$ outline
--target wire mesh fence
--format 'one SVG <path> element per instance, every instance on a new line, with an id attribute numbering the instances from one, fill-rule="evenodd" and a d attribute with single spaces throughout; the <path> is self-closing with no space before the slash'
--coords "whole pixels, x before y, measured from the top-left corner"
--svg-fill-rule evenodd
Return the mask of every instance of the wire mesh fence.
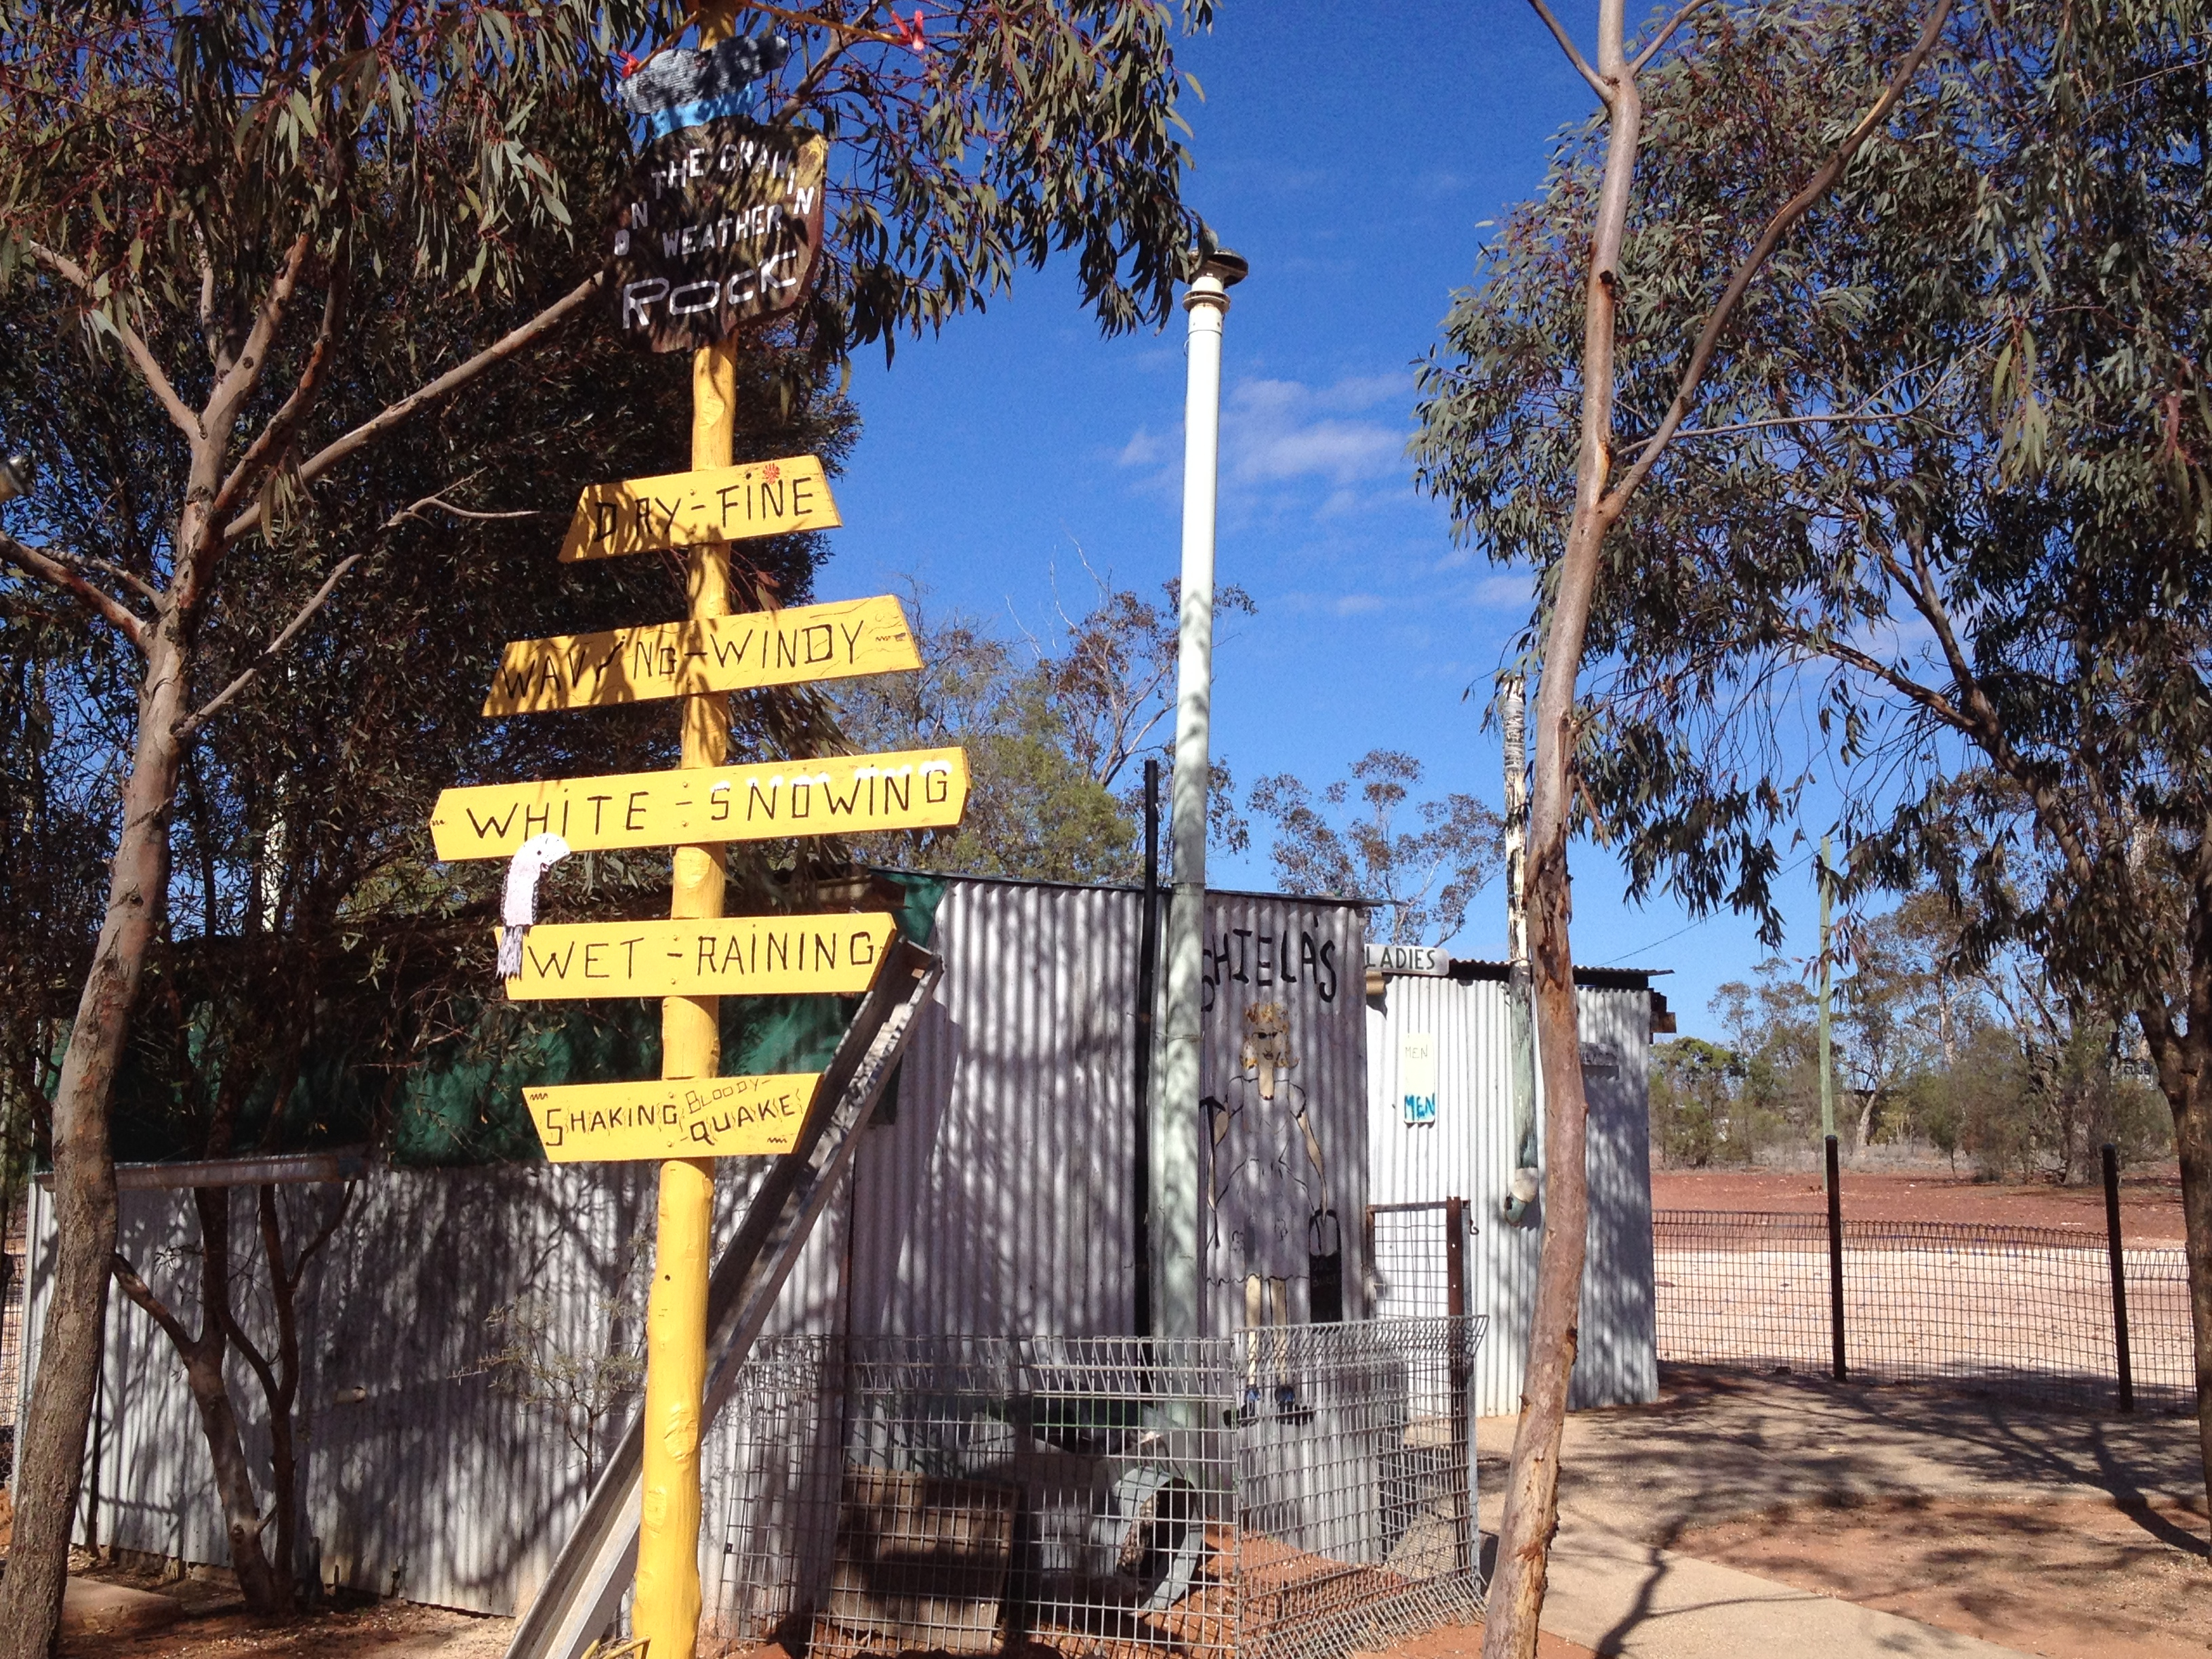
<path id="1" fill-rule="evenodd" d="M 761 1344 L 731 1405 L 741 1431 L 723 1450 L 720 1577 L 708 1606 L 726 1652 L 770 1639 L 822 1659 L 922 1650 L 952 1654 L 1044 1650 L 1099 1659 L 1162 1652 L 1273 1659 L 1329 1659 L 1468 1615 L 1480 1607 L 1466 1386 L 1483 1321 L 1434 1317 L 1262 1328 L 1215 1340 L 788 1338 Z"/>
<path id="2" fill-rule="evenodd" d="M 2051 1228 L 1974 1224 L 1846 1221 L 1843 1223 L 1844 1341 L 1850 1376 L 1873 1381 L 1942 1382 L 2065 1403 L 2107 1407 L 2118 1400 L 2118 1344 L 2109 1260 L 2102 1237 Z M 1663 1362 L 1827 1372 L 1832 1341 L 1827 1220 L 1820 1215 L 1658 1210 L 1654 1215 L 1658 1352 Z M 2193 1409 L 2196 1395 L 2185 1252 L 2177 1247 L 2134 1247 L 2123 1251 L 2134 1399 L 2150 1409 Z"/>
<path id="3" fill-rule="evenodd" d="M 1464 1206 L 1458 1200 L 1368 1206 L 1365 1212 L 1366 1259 L 1373 1276 L 1377 1312 L 1390 1316 L 1426 1316 L 1464 1313 L 1463 1277 L 1454 1261 L 1463 1249 L 1465 1235 Z"/>
<path id="4" fill-rule="evenodd" d="M 25 1304 L 23 1238 L 19 1235 L 0 1237 L 0 1486 L 11 1481 L 21 1382 L 21 1370 Z"/>

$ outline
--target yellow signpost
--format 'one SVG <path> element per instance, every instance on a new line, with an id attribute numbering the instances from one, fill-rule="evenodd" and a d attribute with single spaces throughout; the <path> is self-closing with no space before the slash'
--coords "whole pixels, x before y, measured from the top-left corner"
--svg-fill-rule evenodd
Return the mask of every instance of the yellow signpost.
<path id="1" fill-rule="evenodd" d="M 896 929 L 892 917 L 882 913 L 706 920 L 540 925 L 529 929 L 522 943 L 523 972 L 505 981 L 508 996 L 514 1000 L 568 1000 L 611 996 L 719 996 L 724 994 L 861 994 L 867 990 Z"/>
<path id="2" fill-rule="evenodd" d="M 582 1085 L 526 1089 L 524 1094 L 548 1159 L 554 1162 L 660 1160 L 700 1157 L 772 1155 L 791 1151 L 815 1095 L 819 1074 L 793 1073 L 672 1081 Z"/>
<path id="3" fill-rule="evenodd" d="M 565 562 L 695 547 L 716 538 L 725 542 L 841 526 L 819 459 L 804 456 L 750 464 L 699 465 L 686 472 L 590 486 L 583 491 L 558 556 Z"/>
<path id="4" fill-rule="evenodd" d="M 482 712 L 491 716 L 623 704 L 676 696 L 823 681 L 919 668 L 921 660 L 897 599 L 884 597 L 508 643 Z"/>
<path id="5" fill-rule="evenodd" d="M 723 919 L 726 843 L 775 838 L 947 827 L 960 823 L 970 785 L 966 757 L 957 747 L 730 766 L 728 692 L 919 668 L 915 641 L 897 600 L 886 597 L 732 615 L 729 543 L 841 524 L 820 459 L 807 455 L 739 465 L 732 459 L 738 345 L 727 339 L 694 353 L 690 471 L 586 488 L 559 552 L 563 562 L 687 548 L 688 617 L 677 623 L 510 643 L 483 708 L 487 717 L 677 698 L 682 747 L 678 770 L 447 789 L 430 822 L 440 860 L 509 858 L 549 831 L 573 852 L 663 846 L 674 849 L 669 920 L 528 925 L 524 879 L 545 866 L 539 845 L 510 872 L 507 922 L 520 932 L 521 969 L 506 981 L 515 1000 L 658 995 L 663 999 L 661 1079 L 529 1089 L 525 1094 L 547 1158 L 555 1161 L 660 1159 L 654 1267 L 647 1311 L 638 1551 L 631 1632 L 648 1659 L 694 1659 L 701 1609 L 699 1461 L 714 1158 L 791 1152 L 819 1090 L 817 1073 L 720 1076 L 720 997 L 726 994 L 855 994 L 867 991 L 895 941 L 894 918 L 877 913 Z M 702 47 L 729 39 L 734 7 L 722 0 L 698 12 Z M 773 304 L 748 290 L 746 317 L 766 316 L 797 302 L 799 283 L 780 283 Z M 819 172 L 814 177 L 810 236 L 820 238 Z"/>
<path id="6" fill-rule="evenodd" d="M 960 823 L 970 785 L 964 751 L 951 748 L 731 766 L 702 764 L 696 769 L 450 788 L 441 793 L 430 824 L 438 857 L 447 861 L 511 856 L 532 836 L 550 831 L 562 836 L 574 852 L 943 827 Z"/>

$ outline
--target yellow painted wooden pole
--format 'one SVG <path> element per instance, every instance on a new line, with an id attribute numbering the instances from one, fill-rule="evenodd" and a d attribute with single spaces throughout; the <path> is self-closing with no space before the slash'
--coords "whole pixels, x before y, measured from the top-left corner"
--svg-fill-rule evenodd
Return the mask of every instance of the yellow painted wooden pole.
<path id="1" fill-rule="evenodd" d="M 711 1159 L 665 1161 L 659 1181 L 654 1276 L 648 1299 L 640 1542 L 631 1630 L 645 1644 L 645 1659 L 695 1659 L 702 1601 L 698 1554 L 702 1514 L 700 1452 L 714 1162 Z M 694 355 L 691 467 L 727 467 L 732 461 L 737 347 L 729 340 Z M 663 1079 L 711 1078 L 719 1073 L 719 997 L 667 997 L 663 1003 Z M 676 847 L 671 914 L 676 919 L 718 918 L 723 912 L 725 872 L 721 846 Z M 682 767 L 722 766 L 727 757 L 729 720 L 726 693 L 682 698 Z M 728 545 L 714 539 L 693 545 L 689 562 L 689 616 L 696 620 L 730 614 Z M 702 44 L 727 38 L 734 8 L 719 5 L 700 10 Z"/>

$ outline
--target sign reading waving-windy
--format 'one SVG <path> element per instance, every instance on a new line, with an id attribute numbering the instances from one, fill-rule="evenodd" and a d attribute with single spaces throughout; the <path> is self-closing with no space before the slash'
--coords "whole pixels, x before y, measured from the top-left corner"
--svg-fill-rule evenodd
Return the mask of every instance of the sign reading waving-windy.
<path id="1" fill-rule="evenodd" d="M 842 522 L 826 483 L 823 462 L 811 455 L 589 486 L 583 492 L 558 556 L 564 562 L 678 549 L 714 538 L 733 540 L 839 526 Z"/>
<path id="2" fill-rule="evenodd" d="M 836 679 L 920 668 L 915 642 L 896 598 L 860 600 L 508 643 L 482 713 L 492 716 L 627 703 L 677 696 Z"/>
<path id="3" fill-rule="evenodd" d="M 450 788 L 441 793 L 430 823 L 438 858 L 448 860 L 511 856 L 535 835 L 554 833 L 577 852 L 954 826 L 960 822 L 970 786 L 964 751 L 949 748 L 713 768 Z"/>
<path id="4" fill-rule="evenodd" d="M 777 314 L 799 304 L 812 276 L 823 236 L 828 143 L 821 134 L 720 117 L 659 135 L 643 149 L 612 239 L 612 268 L 621 336 L 659 353 L 714 345 L 745 322 Z"/>

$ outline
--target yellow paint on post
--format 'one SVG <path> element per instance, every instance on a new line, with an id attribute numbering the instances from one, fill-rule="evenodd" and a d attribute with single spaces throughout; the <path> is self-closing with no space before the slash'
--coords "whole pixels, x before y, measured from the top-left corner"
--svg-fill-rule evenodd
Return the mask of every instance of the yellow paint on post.
<path id="1" fill-rule="evenodd" d="M 568 562 L 697 546 L 716 538 L 725 542 L 841 526 L 820 459 L 803 456 L 737 465 L 699 463 L 696 453 L 694 471 L 586 487 L 557 555 Z"/>
<path id="2" fill-rule="evenodd" d="M 942 749 L 691 769 L 453 788 L 441 792 L 430 823 L 437 857 L 447 860 L 512 856 L 530 836 L 549 830 L 561 834 L 574 851 L 723 843 L 788 837 L 954 826 L 961 821 L 970 786 L 966 758 L 959 749 Z M 723 700 L 718 696 L 686 699 L 686 706 Z M 714 908 L 689 914 L 720 915 L 719 884 Z"/>
<path id="3" fill-rule="evenodd" d="M 848 913 L 834 915 L 538 925 L 524 936 L 523 972 L 505 981 L 513 1000 L 570 1000 L 606 996 L 701 997 L 729 994 L 860 994 L 871 987 L 896 929 L 890 915 Z"/>
<path id="4" fill-rule="evenodd" d="M 652 1659 L 695 1659 L 702 1601 L 697 1558 L 702 1515 L 700 1454 L 714 1164 L 703 1158 L 672 1158 L 661 1164 L 653 1279 L 647 1298 L 646 1382 L 641 1408 L 641 1525 L 631 1629 Z M 693 360 L 692 469 L 726 467 L 732 462 L 736 398 L 736 344 L 734 340 L 697 352 Z M 678 996 L 663 1003 L 663 1079 L 714 1079 L 720 1073 L 719 999 Z M 725 873 L 720 845 L 693 843 L 675 848 L 671 913 L 675 920 L 711 919 L 722 914 Z M 681 703 L 682 768 L 695 772 L 723 767 L 727 758 L 728 707 L 726 695 L 686 696 Z M 729 555 L 726 540 L 694 544 L 688 573 L 690 617 L 696 622 L 729 614 Z M 731 0 L 717 0 L 697 9 L 700 43 L 710 46 L 730 36 L 735 10 Z"/>
<path id="5" fill-rule="evenodd" d="M 622 704 L 684 696 L 831 680 L 920 668 L 919 651 L 897 599 L 883 597 L 508 643 L 482 711 L 486 717 Z"/>
<path id="6" fill-rule="evenodd" d="M 551 1162 L 617 1161 L 781 1154 L 793 1149 L 820 1081 L 817 1073 L 788 1073 L 702 1079 L 587 1085 L 526 1089 L 523 1091 L 546 1157 Z"/>

